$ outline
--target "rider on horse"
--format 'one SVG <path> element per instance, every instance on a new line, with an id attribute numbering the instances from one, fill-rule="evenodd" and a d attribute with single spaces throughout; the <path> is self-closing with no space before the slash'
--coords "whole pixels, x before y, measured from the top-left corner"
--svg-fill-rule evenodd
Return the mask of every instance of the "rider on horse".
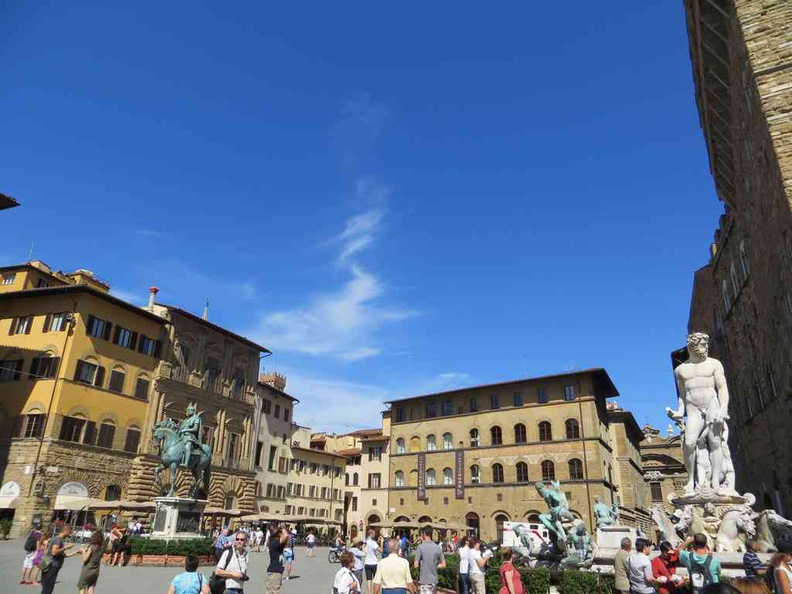
<path id="1" fill-rule="evenodd" d="M 184 447 L 184 456 L 182 462 L 183 466 L 188 467 L 191 459 L 193 446 L 199 449 L 201 445 L 200 438 L 202 431 L 202 424 L 201 413 L 196 413 L 196 404 L 190 403 L 186 410 L 187 416 L 181 423 L 179 429 L 179 434 L 182 440 Z"/>

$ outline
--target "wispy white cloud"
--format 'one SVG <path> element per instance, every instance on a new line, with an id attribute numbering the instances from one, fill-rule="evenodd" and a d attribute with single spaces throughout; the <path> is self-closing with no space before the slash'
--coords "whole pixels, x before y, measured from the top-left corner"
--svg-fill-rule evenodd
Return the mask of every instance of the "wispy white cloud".
<path id="1" fill-rule="evenodd" d="M 346 220 L 342 231 L 331 238 L 328 243 L 337 249 L 336 265 L 343 267 L 350 277 L 339 287 L 321 292 L 313 296 L 307 305 L 266 314 L 255 334 L 275 349 L 302 353 L 317 356 L 331 356 L 346 362 L 356 361 L 379 354 L 380 348 L 375 340 L 377 331 L 387 324 L 405 320 L 417 314 L 413 310 L 382 305 L 387 287 L 377 275 L 364 267 L 359 261 L 359 256 L 371 246 L 381 228 L 385 213 L 385 204 L 389 191 L 387 187 L 369 179 L 361 179 L 356 183 L 355 196 L 357 203 L 364 203 L 364 209 Z"/>
<path id="2" fill-rule="evenodd" d="M 287 368 L 278 370 L 287 377 L 287 392 L 299 399 L 300 403 L 295 413 L 295 421 L 316 430 L 333 431 L 339 433 L 349 432 L 357 429 L 377 427 L 381 421 L 381 412 L 387 408 L 386 402 L 392 400 L 457 388 L 470 378 L 469 374 L 455 372 L 441 373 L 431 377 L 415 379 L 394 387 L 365 383 L 330 377 L 320 374 L 315 376 Z"/>
<path id="3" fill-rule="evenodd" d="M 148 301 L 148 293 L 138 292 L 125 290 L 112 287 L 110 290 L 110 294 L 116 297 L 134 305 L 145 305 Z"/>
<path id="4" fill-rule="evenodd" d="M 378 354 L 381 350 L 374 342 L 374 334 L 385 324 L 410 318 L 416 313 L 409 310 L 377 306 L 376 302 L 384 293 L 383 285 L 374 275 L 357 266 L 352 266 L 350 279 L 339 289 L 317 295 L 307 307 L 274 312 L 266 315 L 258 333 L 261 338 L 276 349 L 297 352 L 317 356 L 329 355 L 348 362 L 355 361 Z"/>
<path id="5" fill-rule="evenodd" d="M 470 378 L 470 374 L 462 372 L 447 372 L 438 374 L 437 378 L 441 381 L 453 381 L 466 380 Z"/>
<path id="6" fill-rule="evenodd" d="M 298 398 L 300 402 L 295 412 L 295 421 L 314 429 L 342 433 L 365 427 L 376 427 L 380 422 L 380 413 L 385 407 L 384 402 L 391 397 L 390 391 L 380 386 L 326 377 L 313 377 L 285 370 L 281 370 L 287 376 L 287 392 Z"/>

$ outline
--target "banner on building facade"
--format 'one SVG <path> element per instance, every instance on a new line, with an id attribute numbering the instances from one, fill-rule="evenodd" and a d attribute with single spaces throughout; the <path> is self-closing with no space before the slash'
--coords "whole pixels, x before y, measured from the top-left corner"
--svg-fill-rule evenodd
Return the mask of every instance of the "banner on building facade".
<path id="1" fill-rule="evenodd" d="M 464 461 L 464 450 L 457 450 L 455 453 L 455 473 L 454 477 L 455 489 L 455 499 L 464 499 L 464 472 L 465 468 Z"/>
<path id="2" fill-rule="evenodd" d="M 426 486 L 425 482 L 426 466 L 426 457 L 425 453 L 418 453 L 417 458 L 417 500 L 426 500 Z"/>

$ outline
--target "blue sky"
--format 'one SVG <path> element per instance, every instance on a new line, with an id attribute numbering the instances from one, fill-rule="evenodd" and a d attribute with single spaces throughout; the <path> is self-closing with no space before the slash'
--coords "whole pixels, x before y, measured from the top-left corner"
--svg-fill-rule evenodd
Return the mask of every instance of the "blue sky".
<path id="1" fill-rule="evenodd" d="M 597 3 L 409 4 L 357 3 L 139 3 L 30 3 L 7 5 L 0 27 L 0 130 L 0 191 L 19 198 L 23 206 L 4 212 L 0 262 L 23 262 L 30 251 L 59 270 L 87 267 L 112 284 L 117 295 L 143 304 L 150 284 L 161 287 L 160 300 L 200 312 L 209 298 L 211 320 L 263 342 L 276 353 L 265 365 L 288 375 L 288 390 L 301 399 L 297 421 L 333 431 L 376 425 L 384 399 L 593 366 L 605 366 L 638 421 L 666 427 L 661 408 L 675 403 L 669 352 L 684 343 L 693 271 L 704 263 L 719 212 L 695 105 L 682 2 Z"/>

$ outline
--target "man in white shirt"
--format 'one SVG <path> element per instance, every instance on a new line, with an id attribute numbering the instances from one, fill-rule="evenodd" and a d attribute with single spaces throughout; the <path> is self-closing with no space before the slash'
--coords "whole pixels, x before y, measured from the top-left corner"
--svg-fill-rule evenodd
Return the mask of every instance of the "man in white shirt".
<path id="1" fill-rule="evenodd" d="M 365 545 L 366 556 L 364 562 L 364 567 L 366 576 L 367 588 L 367 592 L 372 592 L 372 581 L 376 573 L 379 560 L 379 545 L 374 538 L 375 534 L 374 530 L 369 530 L 367 534 L 367 539 Z"/>
<path id="2" fill-rule="evenodd" d="M 226 592 L 232 594 L 242 594 L 244 582 L 248 579 L 247 575 L 248 567 L 248 555 L 246 550 L 247 540 L 246 532 L 240 531 L 235 534 L 233 548 L 226 549 L 221 556 L 215 571 L 215 575 L 222 578 L 226 578 Z"/>
<path id="3" fill-rule="evenodd" d="M 631 555 L 627 558 L 627 572 L 630 585 L 630 592 L 636 594 L 655 594 L 654 584 L 660 584 L 660 582 L 654 578 L 650 560 L 648 556 L 650 543 L 645 538 L 637 538 L 635 544 L 635 553 Z"/>
<path id="4" fill-rule="evenodd" d="M 456 550 L 459 557 L 459 570 L 461 586 L 460 590 L 461 594 L 469 594 L 470 590 L 469 563 L 469 553 L 470 549 L 468 545 L 468 537 L 464 536 L 459 542 L 459 548 Z"/>
<path id="5" fill-rule="evenodd" d="M 486 594 L 485 587 L 485 568 L 487 561 L 493 554 L 489 551 L 482 554 L 481 549 L 481 541 L 475 538 L 471 540 L 470 549 L 468 556 L 469 563 L 468 567 L 471 590 L 472 594 Z"/>

